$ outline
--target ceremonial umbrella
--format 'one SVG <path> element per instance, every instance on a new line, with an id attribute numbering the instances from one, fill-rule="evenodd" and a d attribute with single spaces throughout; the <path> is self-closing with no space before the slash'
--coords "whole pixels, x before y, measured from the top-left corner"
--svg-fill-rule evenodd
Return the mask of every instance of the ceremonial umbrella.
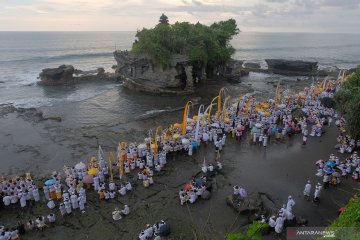
<path id="1" fill-rule="evenodd" d="M 327 161 L 326 164 L 326 166 L 331 167 L 335 167 L 336 166 L 336 162 L 331 161 Z"/>
<path id="2" fill-rule="evenodd" d="M 81 170 L 85 169 L 86 165 L 82 162 L 81 162 L 77 164 L 76 163 L 75 168 L 77 170 Z"/>
<path id="3" fill-rule="evenodd" d="M 184 189 L 185 190 L 189 191 L 192 190 L 192 185 L 190 183 L 186 183 L 188 184 L 185 184 Z"/>
<path id="4" fill-rule="evenodd" d="M 84 175 L 82 182 L 86 184 L 90 184 L 93 183 L 93 175 L 86 175 L 85 177 Z"/>
<path id="5" fill-rule="evenodd" d="M 45 181 L 45 185 L 48 186 L 53 185 L 57 182 L 53 179 L 47 179 L 49 180 Z"/>
<path id="6" fill-rule="evenodd" d="M 97 168 L 92 168 L 88 170 L 88 174 L 93 175 L 95 175 L 99 173 L 99 169 Z"/>
<path id="7" fill-rule="evenodd" d="M 323 171 L 328 174 L 330 174 L 334 171 L 330 168 L 323 168 Z"/>
<path id="8" fill-rule="evenodd" d="M 203 185 L 205 183 L 203 179 L 201 178 L 197 179 L 196 178 L 195 184 L 198 188 L 199 187 Z"/>

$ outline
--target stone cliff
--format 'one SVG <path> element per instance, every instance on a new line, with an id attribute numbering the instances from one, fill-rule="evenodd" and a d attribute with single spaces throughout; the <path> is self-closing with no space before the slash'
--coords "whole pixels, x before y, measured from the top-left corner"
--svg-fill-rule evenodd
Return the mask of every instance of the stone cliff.
<path id="1" fill-rule="evenodd" d="M 118 74 L 123 81 L 124 86 L 128 88 L 140 91 L 158 93 L 172 93 L 175 91 L 179 93 L 183 92 L 185 93 L 189 93 L 193 92 L 193 78 L 192 73 L 193 67 L 185 56 L 181 55 L 173 55 L 170 61 L 170 65 L 165 67 L 156 63 L 149 57 L 145 55 L 135 55 L 127 51 L 115 51 L 114 55 L 117 65 L 116 74 Z"/>
<path id="2" fill-rule="evenodd" d="M 134 90 L 153 93 L 170 94 L 188 94 L 194 92 L 194 84 L 206 79 L 207 77 L 205 68 L 197 62 L 191 62 L 186 56 L 178 54 L 171 55 L 169 66 L 164 66 L 156 63 L 152 58 L 144 54 L 139 55 L 135 55 L 128 51 L 115 51 L 114 56 L 117 62 L 116 74 L 123 80 L 123 86 Z M 231 59 L 222 66 L 212 71 L 214 76 L 213 77 L 217 79 L 222 79 L 240 82 L 242 62 Z"/>

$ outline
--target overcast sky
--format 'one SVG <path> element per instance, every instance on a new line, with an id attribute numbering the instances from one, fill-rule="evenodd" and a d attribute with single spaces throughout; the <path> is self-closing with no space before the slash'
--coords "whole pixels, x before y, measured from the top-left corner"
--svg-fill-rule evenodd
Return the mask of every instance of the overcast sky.
<path id="1" fill-rule="evenodd" d="M 360 0 L 0 0 L 0 31 L 100 31 L 132 31 L 146 27 L 153 27 L 157 22 L 160 15 L 164 13 L 168 16 L 171 23 L 178 21 L 200 22 L 207 24 L 215 21 L 233 18 L 237 21 L 239 28 L 243 31 L 274 32 L 337 32 L 360 33 Z"/>

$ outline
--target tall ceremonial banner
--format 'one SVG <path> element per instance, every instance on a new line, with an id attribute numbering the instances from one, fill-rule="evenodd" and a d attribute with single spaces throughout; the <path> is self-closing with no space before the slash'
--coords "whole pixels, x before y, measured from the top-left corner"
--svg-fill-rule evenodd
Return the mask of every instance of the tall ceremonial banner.
<path id="1" fill-rule="evenodd" d="M 112 165 L 115 159 L 114 160 L 114 156 L 113 152 L 109 152 L 108 158 L 109 164 L 110 178 L 113 182 L 113 176 Z"/>
<path id="2" fill-rule="evenodd" d="M 201 118 L 204 117 L 204 111 L 202 114 L 201 110 L 205 111 L 204 110 L 204 106 L 205 105 L 201 104 L 198 111 L 198 115 L 197 120 L 195 132 L 195 140 L 197 143 L 198 139 L 199 127 Z"/>
<path id="3" fill-rule="evenodd" d="M 120 162 L 119 171 L 119 176 L 121 180 L 122 178 L 122 177 L 124 174 L 124 164 L 123 155 L 124 155 L 122 151 L 122 143 L 119 143 L 118 149 L 119 153 L 119 164 Z"/>

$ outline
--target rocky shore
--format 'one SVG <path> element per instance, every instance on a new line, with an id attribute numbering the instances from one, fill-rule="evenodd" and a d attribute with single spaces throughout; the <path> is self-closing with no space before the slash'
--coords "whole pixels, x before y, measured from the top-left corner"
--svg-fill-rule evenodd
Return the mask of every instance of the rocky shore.
<path id="1" fill-rule="evenodd" d="M 222 82 L 239 83 L 243 77 L 248 76 L 250 72 L 272 74 L 276 74 L 284 76 L 313 77 L 327 77 L 336 78 L 341 70 L 337 68 L 329 68 L 319 69 L 317 62 L 295 60 L 277 59 L 265 59 L 267 66 L 262 66 L 257 62 L 245 61 L 230 59 L 224 65 L 214 69 L 210 76 L 207 76 L 205 69 L 188 60 L 186 56 L 180 55 L 172 55 L 171 60 L 171 64 L 167 67 L 156 64 L 149 56 L 143 55 L 135 55 L 127 51 L 115 51 L 113 55 L 118 65 L 114 65 L 115 73 L 106 73 L 103 68 L 89 71 L 83 71 L 76 69 L 71 65 L 62 65 L 57 68 L 51 68 L 43 69 L 39 76 L 40 80 L 37 85 L 47 86 L 70 85 L 93 82 L 122 82 L 124 87 L 131 90 L 153 94 L 168 95 L 189 95 L 195 93 L 199 83 L 205 83 L 214 80 Z"/>
<path id="2" fill-rule="evenodd" d="M 113 82 L 117 81 L 117 77 L 112 73 L 106 73 L 103 68 L 99 68 L 96 70 L 88 71 L 84 71 L 76 69 L 71 65 L 62 65 L 57 68 L 49 68 L 43 69 L 39 75 L 40 81 L 37 81 L 38 85 L 46 86 L 67 85 L 72 84 L 85 83 L 93 81 L 103 81 L 101 82 L 109 81 L 113 81 Z"/>

